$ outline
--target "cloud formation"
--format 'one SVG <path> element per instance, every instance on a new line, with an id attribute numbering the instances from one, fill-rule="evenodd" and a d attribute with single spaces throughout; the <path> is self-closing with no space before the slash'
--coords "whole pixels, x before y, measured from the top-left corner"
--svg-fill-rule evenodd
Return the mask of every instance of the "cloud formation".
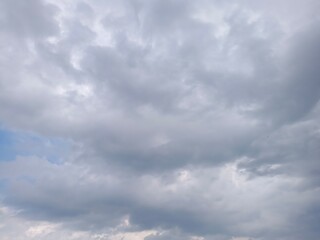
<path id="1" fill-rule="evenodd" d="M 93 239 L 159 240 L 164 239 L 215 240 L 279 240 L 318 239 L 320 234 L 317 224 L 320 219 L 319 206 L 320 136 L 320 83 L 319 78 L 320 34 L 319 3 L 313 0 L 292 2 L 260 1 L 199 1 L 161 0 L 95 1 L 5 0 L 0 3 L 0 127 L 0 151 L 0 214 L 0 234 L 3 239 Z"/>

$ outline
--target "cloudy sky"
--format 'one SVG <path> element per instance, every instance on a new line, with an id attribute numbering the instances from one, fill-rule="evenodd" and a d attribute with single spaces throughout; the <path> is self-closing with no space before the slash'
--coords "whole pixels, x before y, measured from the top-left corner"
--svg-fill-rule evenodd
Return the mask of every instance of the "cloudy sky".
<path id="1" fill-rule="evenodd" d="M 0 240 L 284 240 L 318 240 L 320 235 L 320 2 L 315 0 L 115 0 L 0 0 Z"/>

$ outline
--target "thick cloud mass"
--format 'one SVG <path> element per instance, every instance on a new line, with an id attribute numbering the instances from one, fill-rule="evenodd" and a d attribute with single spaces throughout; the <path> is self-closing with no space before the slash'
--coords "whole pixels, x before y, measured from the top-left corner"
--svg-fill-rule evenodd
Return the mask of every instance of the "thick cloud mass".
<path id="1" fill-rule="evenodd" d="M 3 0 L 0 4 L 0 185 L 0 239 L 32 239 L 153 240 L 171 239 L 208 240 L 282 240 L 319 239 L 320 205 L 320 20 L 317 14 L 320 10 L 319 1 L 255 1 L 127 0 L 87 1 Z"/>

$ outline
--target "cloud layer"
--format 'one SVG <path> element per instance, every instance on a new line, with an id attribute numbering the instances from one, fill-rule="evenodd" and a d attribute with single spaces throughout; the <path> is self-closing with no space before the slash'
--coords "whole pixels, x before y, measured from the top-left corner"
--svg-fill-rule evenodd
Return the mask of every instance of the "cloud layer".
<path id="1" fill-rule="evenodd" d="M 159 240 L 164 239 L 215 240 L 318 239 L 320 234 L 317 224 L 320 220 L 319 206 L 320 162 L 320 69 L 320 34 L 319 3 L 315 1 L 258 1 L 249 0 L 237 1 L 177 0 L 79 1 L 5 0 L 0 2 L 0 122 L 1 126 L 0 141 L 0 199 L 0 234 L 3 239 L 102 239 Z"/>

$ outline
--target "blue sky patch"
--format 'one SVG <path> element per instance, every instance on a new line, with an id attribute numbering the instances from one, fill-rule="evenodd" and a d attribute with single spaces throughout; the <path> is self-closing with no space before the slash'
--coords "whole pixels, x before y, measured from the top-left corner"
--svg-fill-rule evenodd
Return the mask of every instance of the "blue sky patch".
<path id="1" fill-rule="evenodd" d="M 62 162 L 67 155 L 69 151 L 70 146 L 70 142 L 63 139 L 57 138 L 49 138 L 38 135 L 32 133 L 20 131 L 12 131 L 2 128 L 0 131 L 0 161 L 7 161 L 14 160 L 18 156 L 36 156 L 40 158 L 45 158 L 49 161 L 53 163 L 58 163 Z"/>

